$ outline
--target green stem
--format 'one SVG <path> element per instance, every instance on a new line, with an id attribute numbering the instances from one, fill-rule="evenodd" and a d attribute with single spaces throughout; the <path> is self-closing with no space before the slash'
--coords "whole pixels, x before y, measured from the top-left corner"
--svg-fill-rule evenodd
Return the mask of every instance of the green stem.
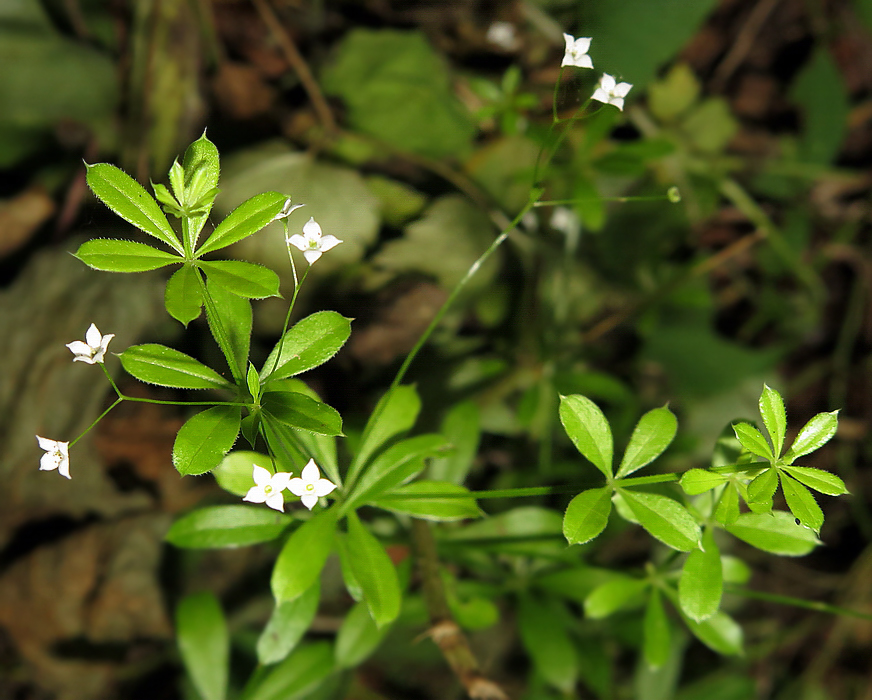
<path id="1" fill-rule="evenodd" d="M 817 601 L 810 601 L 794 597 L 751 590 L 727 583 L 724 588 L 726 592 L 748 598 L 756 599 L 831 614 L 847 616 L 867 620 L 872 620 L 872 614 Z"/>
<path id="2" fill-rule="evenodd" d="M 588 201 L 629 202 L 654 201 L 660 201 L 669 199 L 668 195 L 662 195 L 640 196 L 625 196 L 603 197 L 596 198 L 592 197 L 555 200 L 541 200 L 536 202 L 533 206 L 538 207 L 571 204 Z"/>
<path id="3" fill-rule="evenodd" d="M 69 443 L 70 447 L 74 446 L 77 442 L 89 432 L 116 406 L 121 403 L 123 399 L 119 397 L 106 409 L 77 437 Z"/>
<path id="4" fill-rule="evenodd" d="M 298 280 L 297 273 L 290 247 L 287 243 L 289 257 L 294 278 L 294 291 L 287 312 L 272 368 L 264 381 L 264 385 L 274 373 L 279 363 L 286 334 L 298 294 L 311 268 L 311 263 L 306 269 L 301 278 Z M 287 235 L 287 224 L 285 221 L 286 231 Z"/>
<path id="5" fill-rule="evenodd" d="M 674 482 L 680 479 L 680 474 L 660 474 L 648 476 L 631 478 L 627 479 L 619 479 L 614 482 L 615 486 L 620 488 L 636 486 L 648 484 Z"/>

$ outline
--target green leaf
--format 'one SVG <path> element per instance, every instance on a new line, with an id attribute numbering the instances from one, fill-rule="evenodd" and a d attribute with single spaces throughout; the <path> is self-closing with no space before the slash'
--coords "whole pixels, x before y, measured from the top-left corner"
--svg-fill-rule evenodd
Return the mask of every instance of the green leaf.
<path id="1" fill-rule="evenodd" d="M 264 412 L 284 424 L 290 427 L 322 435 L 333 436 L 342 436 L 342 420 L 340 414 L 330 406 L 301 393 L 282 391 L 268 391 L 263 394 L 261 404 Z"/>
<path id="2" fill-rule="evenodd" d="M 226 622 L 218 601 L 212 593 L 205 592 L 185 596 L 176 608 L 176 632 L 179 650 L 187 672 L 202 700 L 223 700 L 226 696 L 229 671 L 229 634 Z"/>
<path id="3" fill-rule="evenodd" d="M 240 497 L 245 496 L 253 484 L 252 470 L 254 465 L 273 471 L 272 459 L 267 455 L 251 451 L 236 450 L 227 454 L 220 464 L 211 472 L 220 487 L 226 491 Z"/>
<path id="4" fill-rule="evenodd" d="M 254 674 L 242 694 L 245 700 L 301 700 L 310 696 L 334 670 L 333 648 L 329 642 L 321 641 L 300 645 L 291 655 L 264 675 Z"/>
<path id="5" fill-rule="evenodd" d="M 440 432 L 455 449 L 449 455 L 432 459 L 428 471 L 428 476 L 435 480 L 462 484 L 466 478 L 477 452 L 481 434 L 479 408 L 473 401 L 465 401 L 455 405 L 445 416 L 440 427 Z"/>
<path id="6" fill-rule="evenodd" d="M 438 434 L 426 434 L 403 440 L 387 449 L 377 457 L 363 473 L 343 506 L 343 510 L 346 511 L 358 504 L 377 497 L 411 479 L 424 469 L 424 460 L 428 458 L 450 449 L 443 436 Z"/>
<path id="7" fill-rule="evenodd" d="M 310 588 L 318 578 L 332 549 L 337 522 L 334 509 L 327 509 L 318 513 L 292 533 L 281 550 L 273 569 L 271 581 L 271 587 L 274 598 L 279 603 L 296 599 Z"/>
<path id="8" fill-rule="evenodd" d="M 825 494 L 833 496 L 843 495 L 849 493 L 844 483 L 840 477 L 825 471 L 813 468 L 793 466 L 787 466 L 780 468 L 808 487 Z"/>
<path id="9" fill-rule="evenodd" d="M 176 547 L 191 549 L 211 549 L 240 547 L 270 541 L 279 536 L 291 524 L 291 519 L 287 516 L 267 508 L 243 505 L 239 504 L 202 507 L 176 520 L 165 536 L 165 540 Z M 249 487 L 254 485 L 251 476 L 251 463 L 249 463 L 248 474 Z"/>
<path id="10" fill-rule="evenodd" d="M 130 374 L 141 381 L 167 387 L 195 389 L 219 388 L 224 390 L 233 386 L 210 368 L 184 353 L 162 345 L 154 344 L 145 344 L 130 347 L 118 355 L 124 368 Z"/>
<path id="11" fill-rule="evenodd" d="M 379 449 L 392 438 L 407 431 L 414 425 L 421 407 L 421 402 L 414 385 L 401 386 L 389 391 L 381 398 L 369 419 L 365 428 L 356 454 L 350 466 L 347 478 L 348 485 L 353 485 L 361 469 L 375 453 Z"/>
<path id="12" fill-rule="evenodd" d="M 750 452 L 763 458 L 770 461 L 774 461 L 774 457 L 771 449 L 765 438 L 760 431 L 749 423 L 745 422 L 736 422 L 733 426 L 736 436 L 744 448 Z"/>
<path id="13" fill-rule="evenodd" d="M 772 508 L 772 500 L 778 484 L 778 475 L 775 468 L 768 468 L 756 477 L 748 484 L 747 495 L 747 502 L 754 512 L 768 513 Z"/>
<path id="14" fill-rule="evenodd" d="M 253 364 L 249 363 L 247 372 L 246 373 L 246 383 L 250 396 L 256 401 L 258 401 L 261 395 L 261 391 L 259 375 Z"/>
<path id="15" fill-rule="evenodd" d="M 813 550 L 820 542 L 813 531 L 796 524 L 793 514 L 781 511 L 774 511 L 770 514 L 746 513 L 739 515 L 733 524 L 726 526 L 726 530 L 738 538 L 757 548 L 770 553 L 783 556 L 802 556 Z"/>
<path id="16" fill-rule="evenodd" d="M 596 587 L 585 599 L 584 606 L 586 617 L 593 619 L 601 619 L 623 609 L 639 606 L 642 602 L 642 594 L 649 585 L 647 581 L 622 575 L 615 575 L 612 579 Z"/>
<path id="17" fill-rule="evenodd" d="M 357 580 L 351 566 L 351 556 L 349 552 L 346 533 L 337 532 L 335 539 L 335 543 L 340 562 L 340 566 L 343 582 L 348 593 L 355 602 L 361 602 L 364 598 L 363 590 Z"/>
<path id="18" fill-rule="evenodd" d="M 698 524 L 682 505 L 668 497 L 656 494 L 622 489 L 620 493 L 642 527 L 653 536 L 668 546 L 680 551 L 689 551 L 699 547 L 700 529 Z"/>
<path id="19" fill-rule="evenodd" d="M 240 377 L 245 376 L 248 360 L 252 328 L 252 309 L 249 301 L 214 283 L 210 278 L 206 280 L 207 289 L 214 302 L 214 309 L 218 314 L 222 328 L 229 341 L 230 351 L 238 369 Z M 216 320 L 207 306 L 207 319 L 214 337 Z"/>
<path id="20" fill-rule="evenodd" d="M 377 627 L 381 628 L 393 622 L 399 614 L 402 596 L 395 567 L 381 543 L 361 522 L 355 512 L 350 512 L 347 519 L 348 525 L 347 541 L 349 561 L 352 571 L 364 594 L 364 600 Z"/>
<path id="21" fill-rule="evenodd" d="M 317 612 L 320 598 L 320 581 L 316 581 L 310 588 L 295 600 L 277 603 L 257 642 L 257 653 L 258 663 L 265 665 L 277 663 L 287 657 L 299 643 L 311 625 Z"/>
<path id="22" fill-rule="evenodd" d="M 724 525 L 731 525 L 735 522 L 739 515 L 739 495 L 737 489 L 734 485 L 728 485 L 722 494 L 715 511 L 715 517 L 718 522 Z"/>
<path id="23" fill-rule="evenodd" d="M 267 443 L 268 450 L 274 457 L 277 463 L 283 471 L 300 471 L 307 463 L 310 456 L 302 451 L 302 447 L 298 438 L 302 433 L 298 432 L 279 421 L 271 415 L 260 412 L 261 420 L 260 425 L 262 433 Z"/>
<path id="24" fill-rule="evenodd" d="M 238 206 L 219 224 L 208 238 L 194 254 L 199 258 L 205 254 L 223 248 L 241 240 L 255 233 L 272 221 L 281 210 L 288 196 L 276 192 L 266 192 L 252 197 Z"/>
<path id="25" fill-rule="evenodd" d="M 689 495 L 697 495 L 706 492 L 726 482 L 726 477 L 717 473 L 701 469 L 693 468 L 684 473 L 679 482 L 685 492 Z"/>
<path id="26" fill-rule="evenodd" d="M 814 416 L 800 431 L 784 458 L 785 463 L 790 464 L 800 457 L 810 453 L 818 449 L 831 439 L 835 435 L 838 425 L 838 410 L 828 413 L 820 413 Z"/>
<path id="27" fill-rule="evenodd" d="M 673 413 L 664 407 L 648 411 L 639 421 L 635 428 L 615 478 L 622 478 L 647 465 L 659 456 L 668 446 L 672 441 L 677 430 L 677 420 Z"/>
<path id="28" fill-rule="evenodd" d="M 803 161 L 821 165 L 830 165 L 838 154 L 847 131 L 850 103 L 842 74 L 835 63 L 825 42 L 821 42 L 809 61 L 799 72 L 790 91 L 791 98 L 800 105 L 803 128 L 800 141 L 800 155 Z"/>
<path id="29" fill-rule="evenodd" d="M 730 617 L 721 611 L 701 622 L 695 621 L 686 616 L 682 616 L 689 630 L 695 636 L 707 646 L 719 654 L 728 655 L 742 655 L 743 637 L 742 628 Z"/>
<path id="30" fill-rule="evenodd" d="M 574 689 L 578 675 L 578 654 L 574 644 L 566 630 L 567 610 L 553 601 L 549 604 L 543 603 L 529 596 L 521 596 L 518 611 L 518 623 L 521 639 L 536 668 L 549 684 L 568 694 Z"/>
<path id="31" fill-rule="evenodd" d="M 279 296 L 279 278 L 277 274 L 268 268 L 248 262 L 233 260 L 222 260 L 218 261 L 199 261 L 199 265 L 214 284 L 218 285 L 239 296 L 249 299 L 258 299 Z"/>
<path id="32" fill-rule="evenodd" d="M 765 384 L 759 402 L 759 409 L 765 426 L 772 442 L 775 458 L 782 454 L 787 424 L 786 413 L 781 395 Z"/>
<path id="33" fill-rule="evenodd" d="M 196 414 L 189 419 L 178 432 L 173 448 L 173 463 L 181 475 L 194 475 L 206 473 L 218 466 L 228 451 L 233 447 L 240 429 L 241 409 L 236 406 L 219 405 Z"/>
<path id="34" fill-rule="evenodd" d="M 652 588 L 647 602 L 643 624 L 643 653 L 645 660 L 649 667 L 654 669 L 662 667 L 668 659 L 671 647 L 670 640 L 671 636 L 670 627 L 658 589 Z"/>
<path id="35" fill-rule="evenodd" d="M 707 619 L 716 614 L 719 608 L 723 591 L 723 570 L 719 551 L 711 530 L 707 528 L 703 538 L 703 549 L 694 550 L 689 555 L 683 567 L 678 589 L 681 608 L 685 615 L 698 622 Z"/>
<path id="36" fill-rule="evenodd" d="M 204 132 L 201 137 L 189 145 L 184 154 L 183 163 L 186 189 L 185 204 L 190 207 L 199 202 L 217 188 L 220 174 L 220 163 L 218 150 L 209 140 Z M 210 213 L 212 201 L 208 205 L 200 215 L 189 217 L 188 231 L 191 238 L 190 245 L 191 251 L 195 248 L 198 237 Z"/>
<path id="37" fill-rule="evenodd" d="M 336 638 L 335 657 L 337 667 L 341 669 L 350 669 L 356 667 L 369 657 L 381 643 L 390 628 L 386 627 L 378 627 L 374 621 L 365 603 L 356 603 L 345 616 Z"/>
<path id="38" fill-rule="evenodd" d="M 812 493 L 803 485 L 786 474 L 781 472 L 780 477 L 782 489 L 789 509 L 801 524 L 817 533 L 823 524 L 824 516 Z"/>
<path id="39" fill-rule="evenodd" d="M 570 545 L 577 544 L 583 544 L 597 537 L 606 527 L 611 509 L 611 488 L 602 488 L 585 490 L 574 497 L 570 502 L 565 513 L 563 523 L 563 533 Z"/>
<path id="40" fill-rule="evenodd" d="M 350 320 L 333 311 L 321 311 L 302 319 L 286 332 L 283 340 L 276 344 L 263 366 L 260 376 L 262 381 L 266 382 L 294 376 L 321 365 L 333 357 L 346 342 L 351 333 Z"/>
<path id="41" fill-rule="evenodd" d="M 480 517 L 481 513 L 472 494 L 466 488 L 448 482 L 418 481 L 399 487 L 375 500 L 370 504 L 392 511 L 406 514 L 423 519 L 437 521 L 449 521 Z"/>
<path id="42" fill-rule="evenodd" d="M 589 399 L 581 395 L 561 396 L 559 412 L 561 421 L 568 435 L 580 453 L 592 463 L 608 478 L 612 473 L 613 443 L 611 431 L 607 420 L 601 410 Z"/>
<path id="43" fill-rule="evenodd" d="M 140 272 L 154 270 L 172 264 L 183 262 L 182 258 L 175 255 L 138 242 L 112 239 L 96 239 L 84 242 L 74 255 L 93 269 L 112 272 Z"/>
<path id="44" fill-rule="evenodd" d="M 109 164 L 87 165 L 87 184 L 97 197 L 111 210 L 134 226 L 162 241 L 183 256 L 184 250 L 175 233 L 154 198 L 135 180 L 118 168 Z"/>
<path id="45" fill-rule="evenodd" d="M 165 306 L 169 314 L 185 326 L 200 315 L 202 306 L 204 302 L 202 293 L 201 280 L 196 279 L 199 273 L 193 266 L 184 265 L 174 273 L 167 282 L 165 290 Z"/>

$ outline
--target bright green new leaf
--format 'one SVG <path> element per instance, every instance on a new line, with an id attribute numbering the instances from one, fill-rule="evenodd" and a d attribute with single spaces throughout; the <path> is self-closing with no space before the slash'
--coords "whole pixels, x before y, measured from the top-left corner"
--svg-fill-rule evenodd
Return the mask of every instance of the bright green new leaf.
<path id="1" fill-rule="evenodd" d="M 282 391 L 266 391 L 262 396 L 261 405 L 265 414 L 270 415 L 280 422 L 290 427 L 322 435 L 333 436 L 342 436 L 342 420 L 340 414 L 330 406 L 301 393 Z"/>
<path id="2" fill-rule="evenodd" d="M 782 489 L 789 509 L 802 525 L 809 528 L 817 533 L 823 524 L 824 516 L 814 497 L 808 489 L 796 480 L 784 473 L 780 473 L 780 478 Z"/>
<path id="3" fill-rule="evenodd" d="M 697 495 L 708 491 L 721 485 L 726 481 L 726 477 L 718 473 L 696 468 L 692 468 L 683 474 L 679 482 L 685 492 L 689 495 Z"/>
<path id="4" fill-rule="evenodd" d="M 197 279 L 199 273 L 193 266 L 184 265 L 174 273 L 167 282 L 165 290 L 165 306 L 169 314 L 185 326 L 200 315 L 202 306 L 204 302 L 202 293 L 201 280 Z"/>
<path id="5" fill-rule="evenodd" d="M 796 523 L 793 514 L 781 511 L 774 511 L 770 514 L 746 513 L 739 515 L 733 524 L 726 526 L 726 530 L 738 538 L 757 548 L 770 553 L 782 556 L 803 556 L 813 550 L 820 542 L 813 531 Z"/>
<path id="6" fill-rule="evenodd" d="M 716 614 L 719 608 L 723 591 L 723 569 L 719 552 L 711 530 L 706 529 L 703 539 L 703 549 L 692 550 L 683 567 L 678 589 L 681 609 L 689 617 L 698 622 L 709 618 Z"/>
<path id="7" fill-rule="evenodd" d="M 345 343 L 350 335 L 350 320 L 333 311 L 321 311 L 313 314 L 299 321 L 285 333 L 284 337 L 272 350 L 261 371 L 261 380 L 266 381 L 291 377 L 321 365 L 334 356 Z"/>
<path id="8" fill-rule="evenodd" d="M 759 430 L 749 423 L 745 422 L 737 422 L 733 426 L 736 436 L 744 448 L 750 452 L 763 458 L 770 461 L 775 460 L 771 449 L 765 438 Z"/>
<path id="9" fill-rule="evenodd" d="M 479 408 L 473 401 L 465 401 L 455 405 L 446 415 L 440 426 L 440 432 L 455 449 L 449 455 L 432 459 L 428 471 L 428 477 L 438 481 L 447 481 L 457 484 L 462 484 L 470 469 L 478 449 L 481 434 Z"/>
<path id="10" fill-rule="evenodd" d="M 399 613 L 402 597 L 395 567 L 381 543 L 361 522 L 354 511 L 347 516 L 348 528 L 347 538 L 349 562 L 354 575 L 364 594 L 364 600 L 377 627 L 381 628 L 394 621 Z"/>
<path id="11" fill-rule="evenodd" d="M 277 603 L 257 642 L 257 657 L 260 664 L 266 665 L 278 663 L 287 657 L 299 643 L 311 625 L 317 612 L 320 598 L 320 581 L 316 581 L 307 591 L 294 600 Z"/>
<path id="12" fill-rule="evenodd" d="M 653 536 L 668 546 L 680 551 L 689 551 L 699 547 L 700 529 L 696 521 L 682 505 L 668 497 L 656 494 L 622 489 L 620 493 L 642 527 Z"/>
<path id="13" fill-rule="evenodd" d="M 356 667 L 372 654 L 380 644 L 390 628 L 377 626 L 365 604 L 361 602 L 354 605 L 346 615 L 343 621 L 336 638 L 335 657 L 337 667 L 341 669 L 348 669 Z"/>
<path id="14" fill-rule="evenodd" d="M 180 257 L 145 244 L 131 241 L 111 239 L 93 239 L 82 244 L 74 255 L 93 269 L 112 272 L 140 272 L 154 270 L 168 265 L 183 262 Z"/>
<path id="15" fill-rule="evenodd" d="M 223 287 L 238 296 L 250 299 L 259 299 L 268 297 L 279 296 L 279 278 L 277 274 L 268 268 L 249 262 L 233 260 L 219 260 L 217 261 L 200 261 L 199 265 L 213 283 Z"/>
<path id="16" fill-rule="evenodd" d="M 272 472 L 274 466 L 269 456 L 258 452 L 239 450 L 235 450 L 225 456 L 221 463 L 211 473 L 221 488 L 230 493 L 240 497 L 245 496 L 253 484 L 252 469 L 255 464 Z"/>
<path id="17" fill-rule="evenodd" d="M 578 675 L 578 654 L 575 646 L 566 629 L 567 612 L 562 605 L 555 601 L 541 602 L 529 596 L 521 596 L 518 611 L 518 624 L 521 639 L 536 668 L 547 682 L 567 694 L 571 693 L 576 683 Z"/>
<path id="18" fill-rule="evenodd" d="M 218 150 L 206 136 L 204 131 L 200 138 L 190 144 L 184 154 L 183 163 L 184 177 L 186 188 L 185 204 L 191 206 L 210 196 L 218 185 L 220 173 L 220 163 Z M 190 249 L 194 249 L 199 235 L 209 215 L 212 202 L 210 201 L 203 213 L 189 218 L 188 232 L 191 238 Z"/>
<path id="19" fill-rule="evenodd" d="M 182 426 L 176 437 L 173 448 L 173 463 L 181 475 L 194 475 L 206 473 L 219 465 L 236 441 L 240 429 L 241 409 L 236 406 L 219 405 L 194 415 Z"/>
<path id="20" fill-rule="evenodd" d="M 183 256 L 184 250 L 175 233 L 154 198 L 136 181 L 120 169 L 110 164 L 103 163 L 87 166 L 87 184 L 98 198 L 111 210 L 134 226 L 160 240 Z"/>
<path id="21" fill-rule="evenodd" d="M 389 510 L 432 521 L 452 521 L 480 517 L 481 513 L 472 494 L 466 488 L 447 482 L 428 481 L 415 482 L 399 487 L 375 500 L 370 504 Z"/>
<path id="22" fill-rule="evenodd" d="M 822 493 L 833 496 L 843 495 L 848 493 L 846 486 L 840 477 L 823 470 L 813 468 L 793 466 L 786 466 L 781 469 L 788 473 L 798 481 L 810 488 Z"/>
<path id="23" fill-rule="evenodd" d="M 206 279 L 207 290 L 215 302 L 212 311 L 217 311 L 223 332 L 227 339 L 240 377 L 245 376 L 248 360 L 253 318 L 251 305 L 250 301 L 235 294 L 220 285 L 214 283 L 211 279 Z M 207 305 L 207 319 L 213 334 L 215 334 L 216 319 Z"/>
<path id="24" fill-rule="evenodd" d="M 838 425 L 838 410 L 828 413 L 820 413 L 816 415 L 803 427 L 784 457 L 784 463 L 790 464 L 800 457 L 810 453 L 818 449 L 827 442 L 835 435 Z"/>
<path id="25" fill-rule="evenodd" d="M 787 424 L 786 413 L 781 394 L 764 384 L 764 388 L 759 400 L 759 407 L 760 413 L 773 445 L 774 457 L 779 457 L 782 453 Z"/>
<path id="26" fill-rule="evenodd" d="M 194 389 L 218 388 L 227 389 L 233 386 L 213 370 L 188 355 L 174 349 L 158 344 L 143 344 L 129 347 L 119 355 L 124 369 L 130 374 L 141 381 L 167 387 Z"/>
<path id="27" fill-rule="evenodd" d="M 559 414 L 563 426 L 576 448 L 608 478 L 612 473 L 613 441 L 610 427 L 602 411 L 589 399 L 581 395 L 561 396 Z"/>
<path id="28" fill-rule="evenodd" d="M 321 641 L 301 645 L 289 656 L 265 675 L 255 674 L 241 695 L 246 700 L 301 700 L 311 695 L 334 671 L 334 661 L 332 644 L 326 641 Z"/>
<path id="29" fill-rule="evenodd" d="M 281 534 L 292 522 L 288 516 L 270 509 L 239 504 L 202 507 L 176 520 L 165 536 L 165 540 L 176 547 L 191 549 L 211 549 L 240 547 L 273 540 Z M 253 485 L 251 474 L 252 468 L 249 461 L 248 472 L 249 486 Z"/>
<path id="30" fill-rule="evenodd" d="M 661 407 L 650 411 L 643 415 L 636 426 L 625 452 L 620 466 L 616 474 L 616 478 L 624 477 L 647 465 L 659 456 L 668 446 L 672 442 L 677 430 L 677 420 L 673 413 L 666 407 Z"/>
<path id="31" fill-rule="evenodd" d="M 311 587 L 318 578 L 332 549 L 337 522 L 333 508 L 318 513 L 292 533 L 286 542 L 276 561 L 271 578 L 271 587 L 274 598 L 279 603 L 296 599 Z"/>
<path id="32" fill-rule="evenodd" d="M 179 650 L 187 672 L 202 700 L 224 700 L 226 696 L 229 671 L 229 632 L 220 604 L 213 594 L 206 592 L 185 596 L 176 608 L 176 632 Z"/>
<path id="33" fill-rule="evenodd" d="M 686 616 L 682 616 L 689 630 L 702 642 L 717 653 L 725 655 L 741 655 L 743 648 L 743 635 L 742 628 L 730 617 L 721 611 L 699 623 Z"/>
<path id="34" fill-rule="evenodd" d="M 608 616 L 620 610 L 639 606 L 643 601 L 642 594 L 649 585 L 647 581 L 622 575 L 615 575 L 612 579 L 596 587 L 585 599 L 584 608 L 586 617 L 593 619 L 600 619 Z"/>
<path id="35" fill-rule="evenodd" d="M 248 388 L 249 394 L 256 402 L 259 399 L 261 394 L 259 375 L 253 364 L 249 363 L 246 375 L 246 387 Z"/>
<path id="36" fill-rule="evenodd" d="M 205 254 L 223 248 L 241 240 L 257 232 L 273 220 L 281 211 L 287 196 L 277 192 L 266 192 L 250 198 L 238 206 L 220 223 L 196 252 L 196 257 L 201 257 Z"/>
<path id="37" fill-rule="evenodd" d="M 768 513 L 772 508 L 772 500 L 778 484 L 778 476 L 776 468 L 768 468 L 756 477 L 748 484 L 747 491 L 747 501 L 751 509 L 755 512 Z"/>
<path id="38" fill-rule="evenodd" d="M 652 588 L 647 602 L 643 624 L 643 654 L 646 662 L 650 668 L 660 668 L 665 664 L 669 657 L 671 647 L 670 642 L 671 635 L 669 622 L 662 603 L 660 593 L 657 588 Z"/>
<path id="39" fill-rule="evenodd" d="M 729 484 L 722 494 L 715 511 L 715 519 L 720 523 L 724 525 L 731 525 L 735 522 L 739 515 L 739 495 L 737 489 Z"/>
<path id="40" fill-rule="evenodd" d="M 583 544 L 597 537 L 606 527 L 611 509 L 611 490 L 605 487 L 597 489 L 589 489 L 578 494 L 570 502 L 565 513 L 563 523 L 563 533 L 569 544 Z"/>

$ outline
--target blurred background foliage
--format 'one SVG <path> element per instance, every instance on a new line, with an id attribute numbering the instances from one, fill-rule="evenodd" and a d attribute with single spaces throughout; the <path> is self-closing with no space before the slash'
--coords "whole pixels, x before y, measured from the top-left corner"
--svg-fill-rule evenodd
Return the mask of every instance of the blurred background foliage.
<path id="1" fill-rule="evenodd" d="M 557 394 L 583 393 L 602 405 L 623 443 L 641 411 L 669 402 L 682 427 L 665 463 L 675 469 L 699 465 L 728 420 L 755 416 L 762 381 L 783 388 L 794 429 L 816 412 L 841 408 L 839 437 L 814 463 L 843 475 L 854 496 L 827 504 L 826 547 L 804 560 L 749 559 L 758 589 L 868 609 L 869 482 L 872 348 L 870 289 L 870 169 L 872 146 L 872 3 L 868 0 L 518 0 L 506 3 L 369 0 L 6 0 L 0 6 L 0 318 L 4 363 L 0 376 L 0 477 L 6 498 L 0 521 L 0 665 L 0 696 L 20 698 L 191 698 L 177 687 L 164 605 L 186 591 L 209 587 L 226 601 L 237 653 L 252 655 L 252 624 L 266 618 L 265 597 L 245 592 L 263 576 L 264 550 L 192 554 L 157 548 L 167 516 L 222 494 L 204 479 L 179 483 L 168 456 L 179 413 L 139 406 L 118 411 L 84 444 L 90 456 L 76 462 L 75 490 L 37 474 L 33 433 L 73 436 L 90 423 L 107 393 L 71 371 L 59 345 L 80 336 L 90 321 L 128 341 L 159 338 L 214 361 L 218 354 L 196 322 L 187 335 L 159 314 L 161 280 L 149 274 L 123 284 L 103 272 L 84 275 L 64 251 L 111 227 L 117 237 L 136 237 L 87 196 L 82 162 L 114 161 L 141 180 L 160 181 L 173 159 L 205 128 L 222 153 L 220 215 L 255 193 L 274 188 L 307 205 L 290 222 L 297 228 L 310 216 L 345 242 L 313 268 L 299 313 L 330 308 L 356 318 L 351 342 L 338 359 L 306 379 L 345 416 L 349 440 L 453 286 L 539 184 L 546 200 L 577 200 L 571 207 L 538 207 L 468 287 L 410 373 L 425 399 L 422 430 L 437 429 L 451 406 L 467 407 L 447 430 L 476 454 L 467 484 L 478 489 L 583 482 L 588 476 L 557 423 Z M 451 560 L 451 537 L 542 536 L 535 555 L 579 556 L 559 544 L 561 500 L 555 497 L 538 503 L 488 502 L 492 518 L 443 536 L 455 614 L 471 630 L 490 670 L 517 697 L 672 698 L 867 698 L 869 627 L 865 624 L 735 599 L 730 612 L 746 624 L 746 655 L 725 661 L 678 635 L 661 670 L 630 667 L 626 650 L 638 647 L 639 615 L 588 621 L 569 613 L 598 582 L 537 579 L 559 595 L 541 600 L 523 587 L 532 563 L 520 546 L 489 560 Z M 365 670 L 354 676 L 348 697 L 435 697 L 455 693 L 433 650 L 392 632 Z M 600 70 L 635 84 L 623 113 L 607 107 L 572 125 L 556 147 L 549 131 L 552 111 L 569 118 L 590 92 Z M 612 527 L 582 554 L 594 566 L 637 567 L 647 551 L 631 529 Z M 280 228 L 275 225 L 235 246 L 232 255 L 273 266 L 292 290 Z M 566 71 L 556 93 L 564 31 L 591 37 L 595 72 Z M 264 356 L 284 319 L 280 299 L 256 305 L 256 342 Z M 539 646 L 557 626 L 572 639 L 577 656 L 556 669 Z M 322 599 L 321 633 L 344 603 L 337 583 L 333 598 Z M 461 425 L 480 425 L 481 443 L 457 435 Z M 423 623 L 423 608 L 403 612 L 408 630 Z M 147 550 L 138 569 L 116 564 Z M 538 170 L 542 148 L 554 155 L 548 170 Z M 671 185 L 682 193 L 677 205 L 662 197 Z M 516 664 L 524 644 L 534 661 Z"/>

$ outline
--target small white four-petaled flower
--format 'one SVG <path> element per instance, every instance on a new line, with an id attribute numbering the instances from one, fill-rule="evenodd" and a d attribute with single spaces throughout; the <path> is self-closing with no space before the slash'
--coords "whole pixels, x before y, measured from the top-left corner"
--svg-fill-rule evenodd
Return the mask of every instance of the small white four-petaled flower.
<path id="1" fill-rule="evenodd" d="M 66 345 L 75 356 L 73 361 L 82 361 L 91 364 L 100 363 L 104 363 L 104 356 L 110 342 L 115 336 L 111 334 L 103 336 L 93 322 L 86 331 L 85 342 L 79 341 L 74 341 Z"/>
<path id="2" fill-rule="evenodd" d="M 614 77 L 608 74 L 603 74 L 599 84 L 591 98 L 607 104 L 615 105 L 618 109 L 623 110 L 624 103 L 624 99 L 632 87 L 632 84 L 624 82 L 617 83 Z"/>
<path id="3" fill-rule="evenodd" d="M 584 68 L 593 68 L 593 64 L 588 52 L 592 39 L 588 37 L 582 37 L 575 39 L 572 35 L 564 33 L 565 45 L 565 53 L 561 65 L 563 67 L 568 66 L 572 66 Z"/>
<path id="4" fill-rule="evenodd" d="M 272 474 L 267 469 L 253 464 L 253 478 L 256 485 L 250 488 L 243 500 L 254 503 L 264 503 L 271 508 L 283 512 L 284 501 L 282 491 L 287 487 L 291 477 L 291 473 L 285 472 L 279 472 Z"/>
<path id="5" fill-rule="evenodd" d="M 327 479 L 321 477 L 319 468 L 311 458 L 302 471 L 301 477 L 296 477 L 290 480 L 288 488 L 293 494 L 301 498 L 302 503 L 310 510 L 314 507 L 320 497 L 326 496 L 335 489 L 336 485 Z"/>
<path id="6" fill-rule="evenodd" d="M 37 435 L 36 438 L 41 449 L 45 450 L 46 453 L 40 458 L 40 470 L 53 470 L 57 469 L 61 475 L 69 479 L 71 478 L 69 471 L 69 453 L 68 455 L 69 442 L 51 440 Z"/>
<path id="7" fill-rule="evenodd" d="M 323 253 L 331 249 L 343 241 L 332 235 L 322 236 L 322 231 L 320 226 L 312 216 L 309 220 L 303 227 L 303 235 L 295 234 L 287 238 L 287 242 L 296 247 L 303 252 L 304 256 L 310 265 L 319 259 Z"/>

